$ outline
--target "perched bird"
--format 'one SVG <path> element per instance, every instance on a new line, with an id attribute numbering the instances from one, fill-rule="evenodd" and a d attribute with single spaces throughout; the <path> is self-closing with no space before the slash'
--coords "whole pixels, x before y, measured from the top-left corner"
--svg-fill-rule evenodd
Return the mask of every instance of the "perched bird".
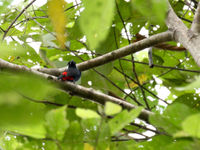
<path id="1" fill-rule="evenodd" d="M 68 64 L 68 69 L 63 72 L 58 78 L 59 81 L 61 79 L 63 81 L 67 81 L 74 82 L 78 81 L 81 76 L 81 74 L 80 70 L 76 67 L 76 63 L 72 60 L 73 61 L 69 61 Z"/>

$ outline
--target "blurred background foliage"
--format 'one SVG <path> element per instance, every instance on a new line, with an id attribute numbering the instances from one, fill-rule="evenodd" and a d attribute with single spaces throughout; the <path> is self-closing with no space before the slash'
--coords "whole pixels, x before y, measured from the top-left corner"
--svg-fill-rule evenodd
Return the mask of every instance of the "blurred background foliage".
<path id="1" fill-rule="evenodd" d="M 130 111 L 124 110 L 118 105 L 107 102 L 104 107 L 80 97 L 68 95 L 47 81 L 33 75 L 0 69 L 0 149 L 5 150 L 91 150 L 95 149 L 102 150 L 119 150 L 123 149 L 148 150 L 189 150 L 200 149 L 200 130 L 199 126 L 200 90 L 199 68 L 189 53 L 183 50 L 164 50 L 160 47 L 153 47 L 153 55 L 154 67 L 150 68 L 148 64 L 148 49 L 133 54 L 134 62 L 130 55 L 99 67 L 82 72 L 82 76 L 78 84 L 98 90 L 106 94 L 120 98 L 135 105 L 137 100 L 143 106 Z M 138 41 L 138 34 L 142 35 L 147 37 L 167 30 L 165 20 L 168 7 L 165 0 L 76 0 L 72 1 L 54 0 L 43 1 L 39 0 L 0 0 L 0 37 L 2 41 L 0 45 L 0 58 L 14 64 L 23 65 L 32 68 L 42 67 L 49 68 L 56 68 L 63 67 L 72 59 L 78 63 L 91 59 Z M 189 28 L 199 1 L 191 0 L 187 3 L 182 0 L 171 0 L 170 3 L 177 14 Z M 137 118 L 142 108 L 148 108 L 156 114 L 151 116 L 148 123 Z M 167 42 L 177 48 L 181 46 L 178 42 Z"/>

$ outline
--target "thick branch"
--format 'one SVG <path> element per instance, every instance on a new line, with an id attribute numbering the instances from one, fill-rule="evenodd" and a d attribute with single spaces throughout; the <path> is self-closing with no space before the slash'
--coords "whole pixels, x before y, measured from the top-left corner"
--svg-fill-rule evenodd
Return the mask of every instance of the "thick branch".
<path id="1" fill-rule="evenodd" d="M 167 18 L 167 22 L 166 22 L 169 29 L 170 30 L 174 31 L 174 37 L 175 41 L 179 42 L 180 43 L 190 52 L 198 66 L 200 66 L 200 50 L 199 52 L 200 47 L 199 42 L 200 44 L 200 34 L 196 34 L 194 33 L 186 27 L 184 23 L 179 19 L 171 7 L 170 5 Z"/>
<path id="2" fill-rule="evenodd" d="M 72 93 L 75 95 L 88 99 L 93 100 L 91 101 L 96 102 L 102 104 L 103 104 L 107 101 L 108 101 L 119 104 L 125 108 L 128 109 L 133 109 L 137 107 L 132 104 L 122 100 L 105 94 L 94 90 L 92 88 L 88 88 L 78 85 L 76 85 L 70 82 L 64 82 L 57 80 L 58 79 L 54 76 L 51 76 L 47 74 L 39 72 L 35 70 L 29 68 L 25 66 L 22 66 L 10 63 L 1 59 L 0 60 L 0 69 L 7 69 L 12 71 L 16 71 L 21 72 L 19 71 L 28 72 L 34 74 L 46 79 L 51 79 L 50 81 L 60 86 L 60 88 L 64 91 Z M 148 121 L 148 119 L 149 115 L 153 114 L 152 112 L 145 110 L 143 110 L 140 115 L 139 118 L 144 119 L 142 120 Z"/>
<path id="3" fill-rule="evenodd" d="M 98 67 L 99 66 L 110 62 L 123 57 L 139 51 L 151 46 L 164 42 L 173 40 L 172 34 L 173 36 L 172 32 L 168 31 L 162 33 L 154 35 L 148 38 L 142 40 L 119 49 L 113 51 L 95 58 L 78 64 L 78 68 L 82 71 L 84 71 L 94 67 Z M 58 75 L 66 68 L 54 69 L 41 68 L 36 70 L 38 71 L 53 75 Z"/>
<path id="4" fill-rule="evenodd" d="M 168 50 L 172 51 L 181 52 L 187 50 L 183 47 L 179 47 L 172 45 L 164 43 L 160 43 L 156 45 L 153 47 L 160 49 Z M 137 35 L 136 33 L 136 40 L 133 41 L 136 42 L 146 38 L 146 37 L 138 33 Z"/>
<path id="5" fill-rule="evenodd" d="M 199 1 L 198 5 L 194 18 L 192 23 L 191 30 L 195 33 L 200 33 L 200 3 Z"/>

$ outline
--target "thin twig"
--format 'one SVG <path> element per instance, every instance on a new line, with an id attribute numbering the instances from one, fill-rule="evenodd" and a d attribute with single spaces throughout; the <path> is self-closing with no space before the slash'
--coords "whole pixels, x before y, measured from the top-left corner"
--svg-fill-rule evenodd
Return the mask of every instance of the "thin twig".
<path id="1" fill-rule="evenodd" d="M 194 3 L 194 7 L 197 8 L 198 2 L 195 0 L 190 0 Z"/>
<path id="2" fill-rule="evenodd" d="M 135 96 L 136 95 L 132 94 L 132 90 L 129 85 L 128 82 L 127 78 L 126 77 L 125 75 L 124 77 L 129 89 L 131 92 L 129 95 L 132 95 L 134 99 L 133 100 L 137 102 L 138 102 L 138 101 Z M 116 35 L 115 28 L 115 26 L 113 29 L 115 41 L 116 46 L 117 50 L 119 47 L 117 43 Z M 123 72 L 124 72 L 123 65 L 122 67 L 121 61 L 119 58 L 119 64 L 122 71 Z M 117 4 L 116 3 L 116 5 L 117 5 Z"/>
<path id="3" fill-rule="evenodd" d="M 107 80 L 114 86 L 126 95 L 132 99 L 140 106 L 142 106 L 142 104 L 134 97 L 133 97 L 129 94 L 128 94 L 122 89 L 118 86 L 111 80 L 105 76 L 105 75 L 93 68 L 93 70 Z"/>
<path id="4" fill-rule="evenodd" d="M 61 104 L 53 102 L 46 100 L 37 100 L 27 96 L 17 91 L 17 93 L 26 99 L 27 99 L 33 102 L 37 103 L 41 103 L 47 105 L 61 106 L 64 106 L 64 104 Z M 77 107 L 72 105 L 68 105 L 67 104 L 68 108 L 72 108 L 74 109 Z"/>
<path id="5" fill-rule="evenodd" d="M 149 137 L 141 133 L 137 132 L 134 130 L 129 130 L 124 128 L 123 131 L 130 133 L 135 133 L 145 137 L 145 138 L 149 138 Z"/>
<path id="6" fill-rule="evenodd" d="M 29 7 L 37 0 L 34 0 L 30 2 L 18 15 L 10 25 L 7 29 L 6 31 L 5 29 L 5 31 L 2 39 L 3 41 L 6 36 L 8 32 L 11 28 L 13 25 L 17 20 L 25 11 L 27 8 L 28 10 L 28 6 Z"/>
<path id="7" fill-rule="evenodd" d="M 196 73 L 200 73 L 200 71 L 199 70 L 195 70 L 185 69 L 174 67 L 169 66 L 165 66 L 154 64 L 154 67 L 162 68 L 166 69 L 170 69 L 182 71 L 191 72 Z M 149 64 L 145 62 L 133 61 L 136 63 L 147 65 L 149 65 Z M 126 61 L 130 61 L 132 60 L 126 59 L 121 59 Z"/>
<path id="8" fill-rule="evenodd" d="M 161 74 L 157 76 L 156 77 L 158 78 L 165 75 L 166 74 L 174 70 L 175 69 L 170 69 Z M 185 60 L 186 62 L 186 59 L 184 60 L 183 61 L 178 63 L 176 66 L 177 66 L 181 65 Z M 151 81 L 150 80 L 148 81 L 143 83 L 143 85 L 147 84 Z M 153 80 L 155 80 L 154 77 Z M 137 89 L 136 87 L 135 90 Z"/>
<path id="9" fill-rule="evenodd" d="M 47 19 L 49 17 L 47 16 L 40 16 L 36 17 L 30 17 L 23 20 L 17 23 L 10 28 L 13 28 L 18 25 L 25 22 L 32 20 L 39 19 Z"/>
<path id="10" fill-rule="evenodd" d="M 77 3 L 76 1 L 76 4 L 70 7 L 65 9 L 65 11 L 67 11 L 73 8 L 82 4 L 83 3 Z"/>
<path id="11" fill-rule="evenodd" d="M 5 31 L 1 26 L 0 29 L 2 32 L 6 32 Z"/>
<path id="12" fill-rule="evenodd" d="M 187 22 L 192 23 L 192 21 L 183 17 L 179 16 L 178 15 L 179 18 Z"/>
<path id="13" fill-rule="evenodd" d="M 142 129 L 151 131 L 157 134 L 164 134 L 160 132 L 161 131 L 155 130 L 154 130 L 145 126 L 135 123 L 131 122 L 133 123 L 129 123 L 132 125 Z"/>
<path id="14" fill-rule="evenodd" d="M 48 30 L 49 29 L 44 28 L 39 22 L 34 19 L 33 20 L 34 22 L 40 26 L 40 28 L 44 29 L 46 31 L 52 35 L 52 36 L 56 37 L 56 35 Z"/>
<path id="15" fill-rule="evenodd" d="M 181 3 L 184 3 L 184 5 L 187 5 L 189 9 L 188 8 L 184 15 L 181 16 L 185 16 L 188 10 L 190 9 L 193 13 L 194 15 L 195 11 L 192 7 L 191 4 L 191 0 L 189 3 L 187 0 L 183 0 L 185 1 Z"/>
<path id="16" fill-rule="evenodd" d="M 150 109 L 149 104 L 148 104 L 145 93 L 141 87 L 140 82 L 138 78 L 137 73 L 135 69 L 134 59 L 133 54 L 131 54 L 132 64 L 132 66 L 133 72 L 137 82 L 138 82 L 138 86 L 139 86 L 143 96 L 143 99 L 146 105 L 147 109 L 151 110 Z M 131 42 L 129 38 L 128 32 L 126 28 L 125 23 L 122 16 L 120 11 L 118 5 L 117 1 L 115 0 L 115 2 L 118 14 L 123 25 L 125 31 L 125 35 L 126 34 L 129 45 L 131 44 Z"/>
<path id="17" fill-rule="evenodd" d="M 156 98 L 162 101 L 167 104 L 168 104 L 166 101 L 160 98 L 152 92 L 143 86 L 141 84 L 141 88 L 142 88 Z M 123 72 L 121 72 L 118 68 L 114 67 L 115 71 L 116 69 L 117 71 L 125 76 L 133 82 L 138 85 L 138 82 L 133 79 Z"/>

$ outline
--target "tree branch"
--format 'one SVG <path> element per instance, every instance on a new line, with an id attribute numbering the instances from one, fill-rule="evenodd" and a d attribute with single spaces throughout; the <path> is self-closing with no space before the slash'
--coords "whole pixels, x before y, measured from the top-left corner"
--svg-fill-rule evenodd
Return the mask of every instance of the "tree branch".
<path id="1" fill-rule="evenodd" d="M 29 68 L 25 66 L 22 66 L 10 63 L 4 60 L 0 59 L 0 69 L 7 69 L 12 71 L 25 72 L 31 73 L 46 79 L 51 79 L 50 82 L 54 83 L 58 85 L 59 85 L 60 89 L 66 92 L 69 92 L 74 94 L 75 95 L 91 100 L 94 102 L 102 104 L 105 104 L 106 101 L 108 101 L 119 104 L 120 105 L 126 109 L 132 109 L 137 108 L 137 106 L 122 100 L 105 94 L 94 90 L 95 89 L 90 88 L 86 88 L 82 86 L 73 84 L 74 83 L 68 82 L 63 82 L 59 80 L 54 76 L 51 76 L 47 74 L 39 72 L 35 70 Z M 148 121 L 149 114 L 150 115 L 154 114 L 153 113 L 144 109 L 139 116 L 139 118 L 143 120 Z"/>
<path id="2" fill-rule="evenodd" d="M 200 33 L 200 1 L 198 4 L 198 7 L 197 7 L 195 15 L 192 23 L 191 30 L 195 33 Z"/>
<path id="3" fill-rule="evenodd" d="M 80 63 L 77 65 L 79 69 L 79 70 L 84 71 L 94 67 L 98 67 L 99 66 L 110 62 L 123 57 L 139 51 L 151 46 L 164 42 L 173 40 L 173 34 L 171 31 L 168 31 L 154 35 L 150 37 L 137 42 L 124 47 L 118 49 L 103 55 L 97 57 L 93 59 Z M 63 68 L 55 69 L 56 68 L 49 69 L 45 68 L 41 68 L 36 70 L 38 71 L 53 75 L 58 75 L 66 69 L 67 68 Z"/>
<path id="4" fill-rule="evenodd" d="M 172 45 L 164 43 L 160 43 L 154 46 L 156 48 L 167 50 L 179 52 L 181 52 L 187 50 L 183 47 L 179 47 Z M 146 37 L 138 33 L 136 35 L 136 40 L 133 41 L 136 42 L 146 38 Z"/>
<path id="5" fill-rule="evenodd" d="M 167 19 L 166 23 L 169 29 L 170 30 L 174 31 L 174 40 L 180 43 L 190 52 L 198 66 L 200 66 L 200 50 L 199 52 L 200 46 L 199 44 L 200 40 L 200 34 L 196 34 L 194 33 L 185 26 L 185 25 L 177 16 L 170 5 L 169 3 L 169 9 L 167 17 Z"/>

